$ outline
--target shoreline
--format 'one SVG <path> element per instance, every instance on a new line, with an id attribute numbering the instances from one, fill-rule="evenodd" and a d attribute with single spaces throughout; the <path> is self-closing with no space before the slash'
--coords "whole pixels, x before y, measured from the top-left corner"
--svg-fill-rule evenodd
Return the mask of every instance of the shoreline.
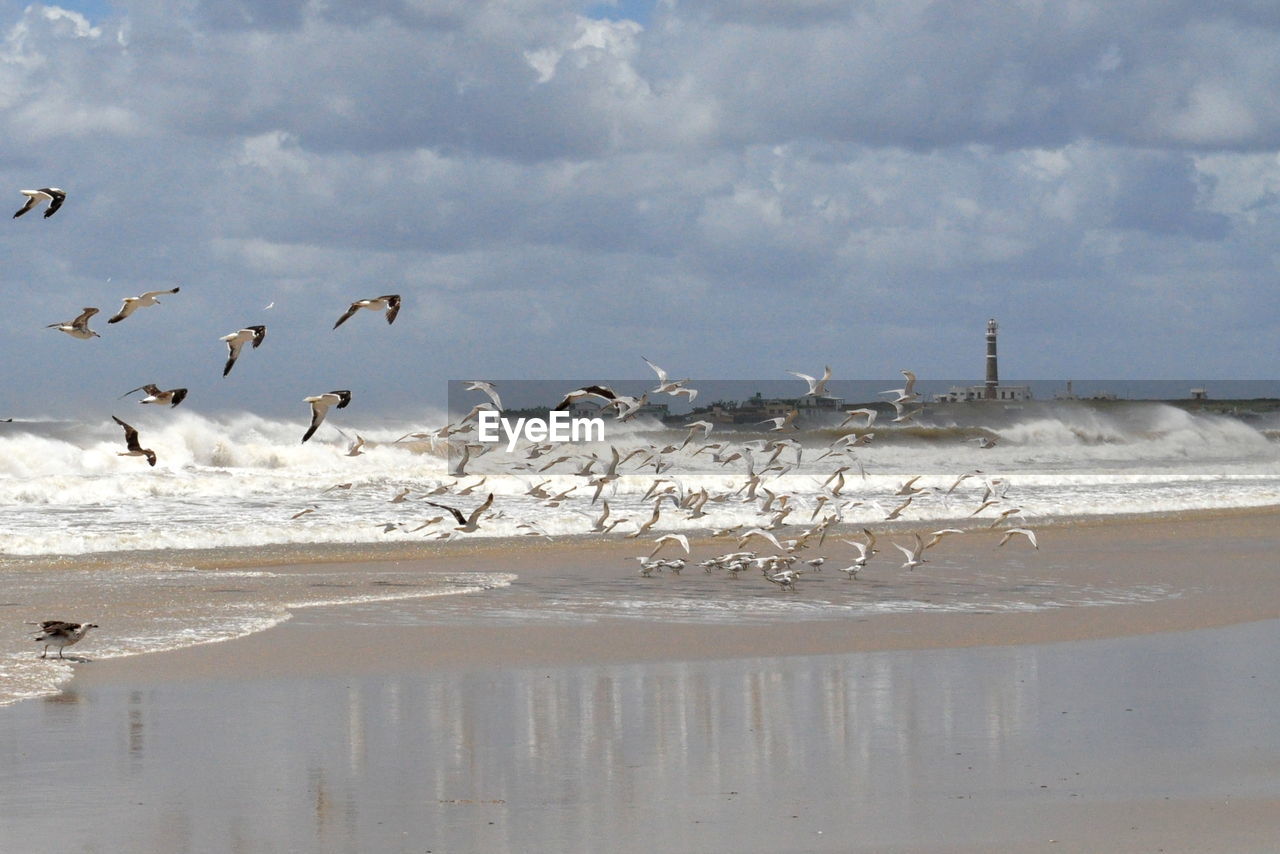
<path id="1" fill-rule="evenodd" d="M 449 621 L 416 625 L 379 625 L 374 639 L 344 627 L 366 606 L 322 605 L 297 609 L 284 621 L 258 633 L 174 650 L 103 660 L 78 669 L 69 689 L 86 680 L 141 679 L 152 682 L 254 662 L 259 674 L 278 674 L 314 667 L 421 672 L 436 668 L 532 666 L 589 661 L 613 663 L 978 647 L 1065 642 L 1220 627 L 1280 617 L 1280 572 L 1269 571 L 1272 528 L 1280 519 L 1280 508 L 1263 511 L 1216 512 L 1037 526 L 1043 545 L 1039 551 L 997 549 L 975 537 L 957 536 L 947 540 L 949 564 L 971 567 L 900 571 L 883 553 L 859 580 L 847 583 L 828 567 L 822 583 L 857 594 L 859 586 L 897 586 L 924 602 L 946 603 L 950 585 L 1004 563 L 1017 578 L 1034 584 L 1069 578 L 1073 586 L 1144 585 L 1168 590 L 1153 601 L 1048 607 L 1022 612 L 995 611 L 887 613 L 851 617 L 707 622 L 598 615 L 549 624 L 495 622 L 481 613 L 469 618 L 466 605 L 484 606 L 494 591 L 415 600 L 428 622 L 432 608 L 453 607 Z M 501 594 L 532 610 L 539 608 L 537 583 L 551 577 L 573 585 L 604 576 L 617 582 L 680 585 L 704 575 L 692 564 L 681 577 L 634 579 L 631 557 L 645 545 L 634 541 L 525 542 L 508 540 L 434 549 L 407 561 L 312 561 L 296 567 L 348 567 L 355 573 L 390 564 L 409 572 L 514 572 L 519 579 Z M 733 547 L 730 539 L 691 538 L 695 559 Z M 314 647 L 328 650 L 320 663 L 306 652 Z M 897 530 L 910 531 L 928 527 L 912 523 Z M 803 580 L 796 601 L 805 596 Z"/>
<path id="2" fill-rule="evenodd" d="M 646 547 L 635 542 L 509 549 L 481 548 L 414 561 L 413 572 L 502 572 L 518 557 L 517 583 L 478 594 L 301 609 L 280 625 L 235 640 L 82 664 L 62 693 L 0 709 L 0 755 L 21 785 L 0 810 L 0 848 L 18 850 L 48 842 L 84 851 L 390 851 L 848 852 L 926 854 L 991 851 L 1096 852 L 1268 852 L 1280 830 L 1280 720 L 1257 712 L 1274 704 L 1280 685 L 1280 575 L 1273 558 L 1278 511 L 1040 529 L 1041 551 L 998 549 L 993 535 L 949 537 L 936 562 L 910 573 L 887 560 L 850 584 L 831 570 L 794 595 L 761 588 L 760 602 L 801 602 L 841 590 L 910 592 L 914 602 L 945 602 L 959 590 L 1030 588 L 1112 590 L 1155 584 L 1163 598 L 1119 604 L 1066 606 L 1021 613 L 972 612 L 889 614 L 842 620 L 780 617 L 717 621 L 536 612 L 583 586 L 724 596 L 734 582 L 695 573 L 642 579 L 629 558 Z M 387 562 L 308 564 L 320 580 L 339 567 L 373 574 Z M 694 558 L 724 544 L 699 540 Z"/>

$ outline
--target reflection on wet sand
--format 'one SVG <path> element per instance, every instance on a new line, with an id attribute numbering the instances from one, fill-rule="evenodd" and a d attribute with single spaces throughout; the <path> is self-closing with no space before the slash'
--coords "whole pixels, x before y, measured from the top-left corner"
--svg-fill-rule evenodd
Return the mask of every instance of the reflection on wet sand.
<path id="1" fill-rule="evenodd" d="M 0 815 L 0 849 L 11 850 L 56 836 L 64 848 L 109 851 L 305 850 L 566 851 L 844 850 L 1017 841 L 1034 815 L 1063 840 L 1095 831 L 1073 816 L 1133 799 L 1276 798 L 1276 755 L 1258 747 L 1280 744 L 1275 716 L 1257 715 L 1280 680 L 1280 667 L 1264 652 L 1280 640 L 1280 624 L 1269 622 L 1228 629 L 1056 645 L 738 660 L 440 672 L 433 674 L 194 682 L 137 689 L 93 685 L 84 694 L 10 708 L 0 719 L 5 765 L 24 791 Z M 25 808 L 60 801 L 78 805 L 67 813 Z M 993 823 L 991 810 L 1014 805 L 1019 813 Z"/>

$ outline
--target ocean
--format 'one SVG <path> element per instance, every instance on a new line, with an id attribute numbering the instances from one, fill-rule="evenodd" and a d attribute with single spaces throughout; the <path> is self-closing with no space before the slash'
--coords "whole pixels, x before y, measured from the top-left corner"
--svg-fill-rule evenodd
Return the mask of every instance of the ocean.
<path id="1" fill-rule="evenodd" d="M 619 540 L 653 513 L 645 494 L 659 477 L 676 500 L 705 488 L 709 497 L 698 516 L 667 502 L 651 533 L 636 539 L 636 555 L 647 554 L 657 534 L 759 526 L 772 519 L 758 511 L 769 493 L 791 495 L 776 535 L 789 538 L 838 508 L 846 537 L 866 526 L 890 535 L 900 525 L 986 524 L 999 510 L 1018 508 L 1008 522 L 1032 527 L 1086 517 L 1233 509 L 1280 504 L 1280 415 L 1198 413 L 1159 403 L 1088 404 L 1065 402 L 1002 408 L 997 419 L 974 419 L 972 407 L 938 407 L 909 427 L 873 424 L 874 441 L 845 455 L 818 457 L 840 433 L 827 427 L 800 432 L 767 472 L 769 433 L 713 429 L 705 442 L 728 444 L 720 458 L 746 446 L 762 482 L 755 501 L 744 501 L 745 458 L 717 464 L 697 440 L 680 449 L 689 431 L 645 421 L 609 426 L 605 440 L 528 459 L 523 446 L 510 455 L 501 446 L 470 459 L 461 477 L 449 474 L 459 454 L 418 435 L 443 424 L 444 415 L 363 430 L 361 454 L 348 455 L 353 435 L 326 428 L 305 445 L 299 441 L 304 424 L 243 414 L 217 417 L 179 410 L 144 411 L 130 419 L 159 460 L 153 469 L 140 457 L 123 456 L 122 430 L 113 423 L 41 420 L 0 424 L 0 612 L 9 617 L 0 645 L 0 703 L 49 692 L 69 676 L 69 666 L 36 660 L 27 622 L 55 618 L 103 624 L 76 652 L 97 658 L 157 651 L 242 636 L 276 624 L 300 608 L 340 603 L 381 603 L 457 595 L 488 595 L 518 582 L 518 565 L 490 573 L 414 573 L 402 561 L 426 550 L 460 548 L 477 539 L 544 537 L 570 544 L 586 537 L 603 505 L 590 502 L 596 487 L 572 470 L 594 453 L 597 473 L 609 463 L 612 448 L 647 450 L 619 466 L 620 477 L 602 488 L 612 519 L 629 518 L 608 536 Z M 562 591 L 557 610 L 566 618 L 595 609 L 693 619 L 726 614 L 725 602 L 637 585 L 633 596 Z M 816 604 L 799 596 L 782 606 L 766 584 L 726 612 L 788 619 L 830 618 L 851 606 L 835 595 Z M 386 568 L 354 579 L 316 569 L 317 561 L 384 559 Z M 493 493 L 493 506 L 475 532 L 449 534 L 457 524 L 443 504 L 467 515 Z M 899 488 L 916 475 L 914 499 L 895 523 L 883 519 L 904 500 Z M 839 467 L 845 485 L 820 507 L 820 485 Z M 632 586 L 635 567 L 607 567 L 601 574 Z M 543 496 L 567 493 L 554 507 L 528 491 L 537 483 Z M 980 601 L 984 608 L 1020 607 L 1016 599 Z M 991 494 L 1003 503 L 970 516 Z M 539 470 L 562 454 L 575 458 Z M 1116 591 L 1098 591 L 1100 603 Z"/>

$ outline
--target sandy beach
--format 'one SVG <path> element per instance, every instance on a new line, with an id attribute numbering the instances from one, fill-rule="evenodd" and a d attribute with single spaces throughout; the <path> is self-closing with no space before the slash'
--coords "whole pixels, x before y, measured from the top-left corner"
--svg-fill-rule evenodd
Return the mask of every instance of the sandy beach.
<path id="1" fill-rule="evenodd" d="M 240 639 L 160 654 L 85 662 L 63 694 L 0 709 L 6 776 L 0 849 L 46 845 L 86 851 L 1158 851 L 1271 851 L 1280 832 L 1280 719 L 1270 713 L 1280 692 L 1280 577 L 1274 557 L 1276 510 L 1089 522 L 1042 527 L 1040 551 L 995 548 L 990 537 L 954 537 L 935 563 L 909 574 L 888 560 L 853 583 L 830 571 L 802 584 L 795 601 L 861 594 L 938 604 L 971 596 L 974 608 L 834 617 L 829 607 L 808 618 L 695 619 L 556 611 L 567 590 L 649 587 L 675 596 L 722 596 L 727 582 L 690 567 L 683 575 L 644 579 L 635 574 L 632 542 L 482 544 L 395 562 L 397 571 L 516 572 L 510 588 L 445 598 L 304 609 L 278 627 Z M 1014 596 L 1038 606 L 1022 610 L 984 610 L 981 598 Z M 714 554 L 723 544 L 699 541 L 693 557 Z M 381 564 L 349 563 L 352 578 Z"/>

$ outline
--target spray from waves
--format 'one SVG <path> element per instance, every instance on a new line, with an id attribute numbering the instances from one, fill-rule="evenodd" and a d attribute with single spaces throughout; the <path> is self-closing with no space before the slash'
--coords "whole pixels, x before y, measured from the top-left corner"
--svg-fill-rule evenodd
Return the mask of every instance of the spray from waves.
<path id="1" fill-rule="evenodd" d="M 465 479 L 449 477 L 445 452 L 422 441 L 396 441 L 440 424 L 441 414 L 429 413 L 418 423 L 385 423 L 360 432 L 367 441 L 362 455 L 347 456 L 348 438 L 327 426 L 312 442 L 300 443 L 303 422 L 244 415 L 213 417 L 165 410 L 135 418 L 144 442 L 161 456 L 154 470 L 135 458 L 118 456 L 123 440 L 115 424 L 4 425 L 0 433 L 0 500 L 8 523 L 0 533 L 0 554 L 39 555 L 294 544 L 371 543 L 444 534 L 452 524 L 448 514 L 423 503 L 427 497 L 468 511 L 494 491 L 497 517 L 486 521 L 477 536 L 522 536 L 535 529 L 556 536 L 583 533 L 600 507 L 586 499 L 594 490 L 568 464 L 540 473 L 542 462 L 519 473 L 525 454 L 496 451 L 473 459 Z M 922 484 L 945 490 L 958 473 L 974 469 L 1018 483 L 1018 499 L 1034 515 L 1119 513 L 1276 504 L 1280 446 L 1246 419 L 1188 412 L 1160 404 L 1126 404 L 1101 407 L 1050 404 L 1009 411 L 959 405 L 932 410 L 929 422 L 907 428 L 877 426 L 875 443 L 858 451 L 844 499 L 864 502 L 841 512 L 849 522 L 882 520 L 901 479 L 922 473 Z M 649 447 L 674 467 L 662 475 L 681 481 L 681 488 L 731 494 L 743 485 L 745 462 L 721 466 L 706 453 L 660 450 L 681 445 L 687 430 L 650 423 L 610 425 L 605 442 L 575 446 L 567 452 L 608 461 L 611 447 Z M 806 448 L 801 463 L 787 474 L 768 474 L 771 490 L 792 492 L 798 501 L 790 523 L 810 518 L 819 486 L 845 458 L 817 459 L 835 432 L 807 431 L 796 435 Z M 673 530 L 760 524 L 756 506 L 738 497 L 707 504 L 707 516 L 690 519 L 676 509 L 664 512 L 659 528 Z M 604 493 L 616 516 L 632 519 L 619 533 L 632 530 L 652 512 L 643 497 L 656 476 L 652 468 L 631 468 Z M 911 509 L 912 519 L 951 519 L 968 509 L 921 499 Z M 717 427 L 710 438 L 737 446 L 762 434 Z M 551 495 L 568 490 L 568 499 L 551 508 L 528 489 L 542 479 Z M 981 450 L 966 440 L 977 434 L 998 439 L 995 449 Z M 456 492 L 487 477 L 482 490 L 467 497 Z M 393 505 L 389 499 L 407 488 L 412 500 Z"/>

